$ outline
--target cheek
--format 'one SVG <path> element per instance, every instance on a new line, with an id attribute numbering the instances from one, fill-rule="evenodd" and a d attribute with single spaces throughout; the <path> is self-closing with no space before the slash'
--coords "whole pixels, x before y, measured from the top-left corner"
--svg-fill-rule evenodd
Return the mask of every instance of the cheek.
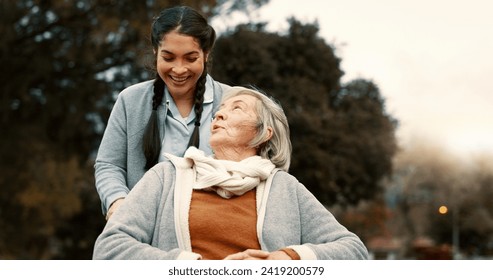
<path id="1" fill-rule="evenodd" d="M 237 127 L 236 126 L 235 132 L 236 136 L 241 139 L 245 141 L 245 142 L 249 142 L 255 137 L 257 132 L 255 128 L 252 124 L 246 124 L 246 123 Z"/>
<path id="2" fill-rule="evenodd" d="M 158 59 L 157 63 L 156 68 L 159 73 L 165 73 L 169 71 L 171 67 L 171 65 L 163 60 L 158 58 Z"/>
<path id="3" fill-rule="evenodd" d="M 190 66 L 190 70 L 193 72 L 198 74 L 198 76 L 200 76 L 204 70 L 204 65 L 202 60 L 200 60 L 200 62 L 195 63 Z"/>

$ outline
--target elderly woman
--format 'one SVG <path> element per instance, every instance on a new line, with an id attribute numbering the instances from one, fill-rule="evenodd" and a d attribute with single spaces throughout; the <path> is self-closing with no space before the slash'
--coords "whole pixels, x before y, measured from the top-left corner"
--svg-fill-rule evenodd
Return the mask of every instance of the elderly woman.
<path id="1" fill-rule="evenodd" d="M 241 87 L 232 87 L 226 93 L 211 125 L 210 145 L 214 152 L 214 156 L 206 157 L 203 152 L 193 147 L 188 149 L 183 158 L 169 155 L 168 160 L 158 164 L 148 171 L 129 194 L 122 205 L 108 222 L 95 244 L 93 259 L 317 259 L 366 259 L 368 255 L 367 249 L 359 238 L 340 224 L 328 210 L 294 177 L 287 173 L 290 164 L 291 148 L 288 123 L 282 108 L 270 98 L 257 91 Z"/>

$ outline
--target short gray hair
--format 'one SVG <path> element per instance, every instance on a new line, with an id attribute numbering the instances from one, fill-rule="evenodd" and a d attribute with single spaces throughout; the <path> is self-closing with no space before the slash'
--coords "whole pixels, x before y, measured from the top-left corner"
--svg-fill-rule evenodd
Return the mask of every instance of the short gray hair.
<path id="1" fill-rule="evenodd" d="M 268 96 L 260 90 L 237 86 L 227 89 L 224 95 L 222 103 L 230 98 L 241 95 L 249 95 L 255 97 L 258 101 L 256 105 L 257 115 L 257 136 L 250 142 L 251 147 L 257 147 L 257 153 L 263 158 L 269 159 L 278 168 L 288 172 L 291 160 L 292 144 L 291 146 L 289 125 L 285 114 L 279 102 Z M 270 140 L 265 141 L 268 135 L 268 127 L 272 127 L 272 136 Z"/>

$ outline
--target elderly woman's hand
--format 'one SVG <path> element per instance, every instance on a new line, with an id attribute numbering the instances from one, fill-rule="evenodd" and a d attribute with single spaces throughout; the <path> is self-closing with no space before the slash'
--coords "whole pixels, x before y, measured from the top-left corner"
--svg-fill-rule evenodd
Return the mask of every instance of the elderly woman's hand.
<path id="1" fill-rule="evenodd" d="M 263 260 L 268 258 L 270 254 L 270 253 L 265 251 L 252 249 L 247 249 L 245 251 L 233 254 L 227 256 L 224 260 Z"/>
<path id="2" fill-rule="evenodd" d="M 271 252 L 267 258 L 267 260 L 292 260 L 292 259 L 286 252 L 282 251 L 273 251 L 275 252 Z"/>
<path id="3" fill-rule="evenodd" d="M 252 249 L 247 249 L 247 250 L 227 256 L 224 260 L 292 260 L 292 259 L 286 252 L 282 251 L 275 251 L 270 253 L 265 251 Z"/>

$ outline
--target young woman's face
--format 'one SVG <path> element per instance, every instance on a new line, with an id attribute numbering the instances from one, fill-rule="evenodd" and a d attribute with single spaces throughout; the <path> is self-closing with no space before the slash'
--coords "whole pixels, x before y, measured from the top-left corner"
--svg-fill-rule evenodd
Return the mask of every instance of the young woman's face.
<path id="1" fill-rule="evenodd" d="M 213 149 L 222 148 L 236 149 L 241 150 L 246 149 L 255 151 L 255 148 L 250 147 L 251 142 L 257 134 L 257 113 L 256 109 L 257 99 L 250 95 L 239 95 L 228 99 L 221 105 L 211 125 L 211 131 L 210 144 Z"/>
<path id="2" fill-rule="evenodd" d="M 157 51 L 157 72 L 166 84 L 170 93 L 174 98 L 181 97 L 193 97 L 197 81 L 203 73 L 205 62 L 208 55 L 204 53 L 196 39 L 193 37 L 179 34 L 175 30 L 164 36 Z"/>

